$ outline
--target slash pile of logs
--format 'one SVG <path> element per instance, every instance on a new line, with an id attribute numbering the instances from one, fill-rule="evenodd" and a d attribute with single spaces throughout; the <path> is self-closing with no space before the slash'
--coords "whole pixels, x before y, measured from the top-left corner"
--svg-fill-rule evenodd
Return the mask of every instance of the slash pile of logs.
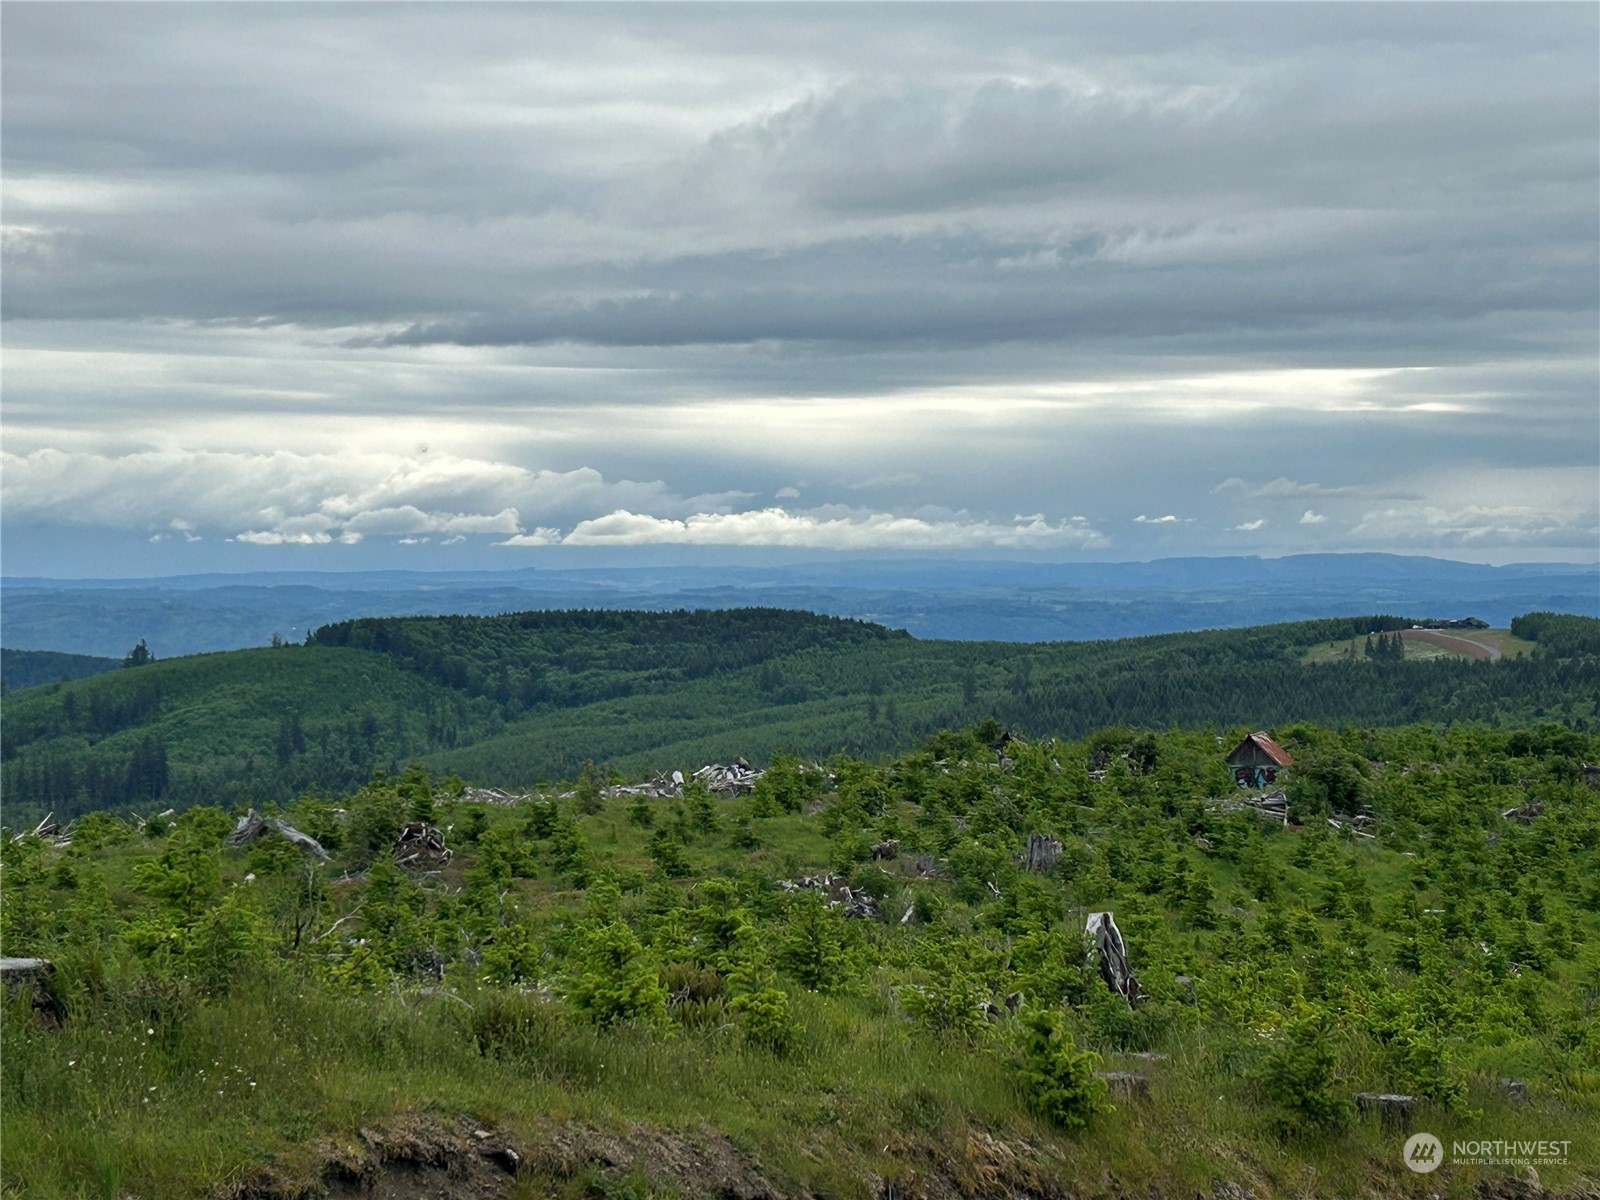
<path id="1" fill-rule="evenodd" d="M 1506 810 L 1502 814 L 1503 819 L 1510 820 L 1525 826 L 1531 825 L 1534 820 L 1544 812 L 1545 805 L 1542 800 L 1534 799 L 1519 807 Z"/>
<path id="2" fill-rule="evenodd" d="M 727 765 L 712 764 L 703 767 L 694 773 L 694 778 L 703 781 L 710 790 L 717 793 L 735 796 L 746 794 L 752 791 L 764 772 L 751 766 L 749 762 L 740 756 Z"/>
<path id="3" fill-rule="evenodd" d="M 460 798 L 463 802 L 488 804 L 509 807 L 517 805 L 530 799 L 529 793 L 513 793 L 497 788 L 465 787 L 461 793 Z"/>
<path id="4" fill-rule="evenodd" d="M 397 837 L 393 851 L 393 860 L 399 866 L 442 866 L 450 861 L 453 853 L 446 845 L 442 834 L 438 828 L 422 822 L 411 822 L 404 826 Z"/>
<path id="5" fill-rule="evenodd" d="M 813 890 L 821 892 L 830 906 L 842 907 L 847 918 L 866 919 L 876 919 L 878 912 L 875 899 L 865 890 L 852 888 L 843 878 L 826 873 L 816 876 L 806 875 L 795 881 L 781 880 L 778 886 L 786 891 Z"/>
<path id="6" fill-rule="evenodd" d="M 14 844 L 22 842 L 30 837 L 48 841 L 58 848 L 63 848 L 71 844 L 71 825 L 65 826 L 55 821 L 53 811 L 48 814 L 31 830 L 26 829 L 13 835 L 10 840 Z"/>
<path id="7" fill-rule="evenodd" d="M 669 774 L 659 773 L 651 779 L 639 784 L 610 786 L 604 790 L 607 797 L 642 796 L 653 798 L 673 798 L 681 795 L 686 782 L 681 771 L 674 770 Z"/>
<path id="8" fill-rule="evenodd" d="M 765 773 L 740 756 L 728 764 L 709 764 L 694 772 L 691 778 L 703 782 L 711 793 L 734 797 L 750 793 Z M 669 773 L 659 773 L 643 783 L 610 786 L 604 790 L 608 797 L 641 797 L 669 799 L 681 796 L 687 783 L 682 771 L 675 770 Z"/>
<path id="9" fill-rule="evenodd" d="M 1279 790 L 1261 795 L 1221 798 L 1213 798 L 1207 802 L 1229 812 L 1250 809 L 1265 817 L 1279 821 L 1283 824 L 1288 825 L 1288 799 L 1283 791 Z"/>

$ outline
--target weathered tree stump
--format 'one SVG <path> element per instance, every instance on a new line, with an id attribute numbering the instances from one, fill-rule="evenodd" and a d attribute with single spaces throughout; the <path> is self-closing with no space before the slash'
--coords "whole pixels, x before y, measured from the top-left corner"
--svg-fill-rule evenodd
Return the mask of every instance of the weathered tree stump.
<path id="1" fill-rule="evenodd" d="M 1400 1125 L 1408 1122 L 1417 1105 L 1417 1100 L 1414 1096 L 1386 1093 L 1358 1093 L 1355 1098 L 1358 1109 L 1365 1113 L 1377 1113 L 1384 1124 Z"/>
<path id="2" fill-rule="evenodd" d="M 56 993 L 53 985 L 54 965 L 48 960 L 40 958 L 8 958 L 0 958 L 0 978 L 7 1001 L 20 992 L 26 994 L 36 1017 L 46 1026 L 57 1027 L 65 1021 L 66 1010 Z"/>
<path id="3" fill-rule="evenodd" d="M 226 844 L 233 847 L 240 847 L 251 844 L 270 831 L 275 831 L 289 842 L 310 853 L 322 861 L 329 861 L 332 855 L 315 839 L 278 818 L 267 819 L 259 816 L 252 807 L 245 816 L 239 818 L 234 831 L 227 836 Z"/>
<path id="4" fill-rule="evenodd" d="M 1096 1072 L 1096 1077 L 1106 1083 L 1109 1091 L 1114 1099 L 1125 1101 L 1148 1098 L 1150 1094 L 1149 1078 L 1144 1075 L 1130 1072 Z"/>
<path id="5" fill-rule="evenodd" d="M 1028 836 L 1022 859 L 1022 864 L 1025 871 L 1043 873 L 1054 869 L 1058 861 L 1062 848 L 1061 842 L 1056 838 L 1035 832 Z"/>
<path id="6" fill-rule="evenodd" d="M 1499 1086 L 1514 1103 L 1524 1103 L 1528 1098 L 1527 1084 L 1521 1080 L 1503 1077 L 1496 1080 Z"/>
<path id="7" fill-rule="evenodd" d="M 1091 912 L 1086 919 L 1086 933 L 1097 953 L 1101 977 L 1109 988 L 1126 999 L 1131 1008 L 1137 1005 L 1144 994 L 1129 964 L 1124 940 L 1114 921 L 1112 912 Z"/>

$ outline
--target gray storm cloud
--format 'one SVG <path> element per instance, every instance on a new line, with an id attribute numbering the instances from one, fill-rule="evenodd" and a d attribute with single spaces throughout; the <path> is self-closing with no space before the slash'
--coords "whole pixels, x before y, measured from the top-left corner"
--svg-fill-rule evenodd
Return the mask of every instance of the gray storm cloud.
<path id="1" fill-rule="evenodd" d="M 977 6 L 100 6 L 15 3 L 2 18 L 7 525 L 147 529 L 188 522 L 197 556 L 214 540 L 468 538 L 507 549 L 562 539 L 1154 554 L 1372 548 L 1595 557 L 1600 454 L 1595 389 L 1600 163 L 1600 18 L 1583 5 Z M 1472 475 L 1487 492 L 1464 501 L 1455 482 Z"/>

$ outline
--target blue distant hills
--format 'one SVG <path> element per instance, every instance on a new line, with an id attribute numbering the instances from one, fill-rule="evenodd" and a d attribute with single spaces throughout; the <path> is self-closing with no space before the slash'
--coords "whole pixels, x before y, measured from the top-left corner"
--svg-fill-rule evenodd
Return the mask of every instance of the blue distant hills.
<path id="1" fill-rule="evenodd" d="M 1536 563 L 1493 566 L 1426 557 L 1383 554 L 1314 554 L 1278 558 L 1196 557 L 1137 563 L 1049 563 L 955 559 L 858 559 L 836 556 L 799 564 L 539 568 L 461 572 L 364 571 L 347 573 L 296 571 L 91 580 L 12 577 L 1 580 L 0 646 L 119 657 L 141 638 L 160 657 L 267 644 L 274 637 L 300 642 L 319 625 L 360 616 L 499 613 L 540 609 L 707 609 L 760 605 L 867 619 L 925 638 L 1016 641 L 1099 639 L 1383 612 L 1419 618 L 1477 617 L 1499 627 L 1521 612 L 1545 610 L 1600 616 L 1600 564 Z"/>

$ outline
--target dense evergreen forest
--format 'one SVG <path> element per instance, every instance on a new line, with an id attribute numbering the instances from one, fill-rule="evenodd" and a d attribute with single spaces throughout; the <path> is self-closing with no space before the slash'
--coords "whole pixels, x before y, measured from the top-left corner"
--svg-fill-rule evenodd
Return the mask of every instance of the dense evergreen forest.
<path id="1" fill-rule="evenodd" d="M 0 648 L 0 693 L 46 684 L 83 678 L 115 669 L 123 664 L 116 659 L 51 651 L 30 651 Z"/>
<path id="2" fill-rule="evenodd" d="M 765 609 L 673 613 L 541 612 L 508 616 L 362 619 L 322 627 L 301 644 L 145 662 L 132 652 L 121 670 L 15 692 L 4 705 L 1 779 L 11 823 L 52 812 L 65 819 L 90 810 L 285 801 L 309 789 L 348 790 L 380 768 L 396 771 L 415 758 L 476 783 L 518 788 L 573 775 L 590 759 L 631 774 L 741 756 L 764 761 L 776 752 L 881 754 L 989 716 L 1018 729 L 1076 736 L 1109 723 L 1158 728 L 1315 721 L 1374 724 L 1551 721 L 1584 731 L 1595 727 L 1600 681 L 1600 620 L 1553 614 L 1520 616 L 1515 629 L 1535 646 L 1533 654 L 1492 663 L 1376 654 L 1308 662 L 1308 646 L 1406 628 L 1408 619 L 1378 616 L 1099 642 L 1036 644 L 923 641 L 864 622 Z"/>
<path id="3" fill-rule="evenodd" d="M 1250 807 L 1223 760 L 1248 725 L 1166 733 L 1117 728 L 1019 743 L 993 722 L 932 736 L 894 760 L 777 758 L 748 794 L 629 795 L 588 771 L 575 787 L 504 807 L 473 802 L 419 763 L 340 795 L 312 794 L 261 811 L 321 840 L 325 862 L 274 832 L 230 846 L 239 813 L 201 804 L 171 819 L 88 814 L 61 837 L 0 842 L 0 938 L 7 954 L 50 958 L 55 974 L 4 1009 L 6 1196 L 281 1197 L 332 1194 L 465 1198 L 1018 1196 L 1589 1197 L 1600 1176 L 1600 795 L 1582 764 L 1600 760 L 1600 736 L 1561 724 L 1279 725 L 1290 820 Z M 1113 912 L 1136 985 L 1115 990 L 1086 931 L 1088 913 Z M 1416 1129 L 1439 1137 L 1445 1163 L 1425 1177 L 1402 1164 L 1402 1143 Z M 1476 1163 L 1455 1148 L 1488 1140 L 1543 1144 L 1512 1162 Z M 1375 1092 L 1409 1097 L 1391 1121 L 1357 1101 Z"/>

